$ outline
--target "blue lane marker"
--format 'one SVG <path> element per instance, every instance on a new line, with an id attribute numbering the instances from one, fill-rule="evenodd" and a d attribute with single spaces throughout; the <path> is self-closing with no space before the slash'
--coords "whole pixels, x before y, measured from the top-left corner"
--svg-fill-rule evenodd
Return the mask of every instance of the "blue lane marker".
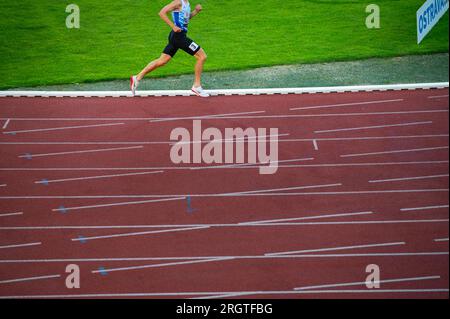
<path id="1" fill-rule="evenodd" d="M 27 160 L 31 160 L 32 158 L 32 154 L 31 153 L 27 153 L 24 155 Z"/>
<path id="2" fill-rule="evenodd" d="M 64 214 L 68 212 L 67 211 L 66 209 L 62 204 L 58 209 L 59 212 Z"/>
<path id="3" fill-rule="evenodd" d="M 187 211 L 188 213 L 192 213 L 196 210 L 192 208 L 192 200 L 191 196 L 187 196 L 186 201 L 187 199 Z"/>
<path id="4" fill-rule="evenodd" d="M 83 244 L 87 242 L 84 236 L 80 235 L 77 237 L 79 238 L 79 242 L 81 242 Z"/>
<path id="5" fill-rule="evenodd" d="M 49 184 L 48 180 L 46 179 L 42 179 L 40 182 L 40 184 L 42 184 L 46 186 L 50 185 Z"/>
<path id="6" fill-rule="evenodd" d="M 108 274 L 104 267 L 99 267 L 99 271 L 102 276 L 106 276 Z"/>

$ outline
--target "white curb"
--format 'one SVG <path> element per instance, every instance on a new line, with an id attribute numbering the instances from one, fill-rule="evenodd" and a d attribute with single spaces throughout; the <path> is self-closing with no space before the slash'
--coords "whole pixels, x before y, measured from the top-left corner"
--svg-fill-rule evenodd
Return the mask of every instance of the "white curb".
<path id="1" fill-rule="evenodd" d="M 318 87 L 300 88 L 278 88 L 256 89 L 231 89 L 205 90 L 213 96 L 226 95 L 263 95 L 286 94 L 302 94 L 325 93 L 363 92 L 397 90 L 435 89 L 449 88 L 449 82 L 440 82 L 438 83 L 397 84 L 389 85 L 375 85 L 353 86 Z M 131 91 L 0 91 L 0 97 L 132 97 Z M 141 91 L 137 92 L 136 97 L 149 97 L 172 96 L 191 96 L 195 94 L 188 90 L 159 90 L 157 91 Z"/>

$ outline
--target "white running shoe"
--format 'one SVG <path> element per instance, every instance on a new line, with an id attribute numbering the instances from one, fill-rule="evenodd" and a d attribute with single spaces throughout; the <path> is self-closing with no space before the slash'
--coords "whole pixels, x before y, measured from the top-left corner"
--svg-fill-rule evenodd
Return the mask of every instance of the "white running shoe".
<path id="1" fill-rule="evenodd" d="M 192 87 L 192 92 L 194 92 L 197 96 L 205 98 L 210 96 L 209 94 L 205 92 L 201 86 L 199 87 Z"/>
<path id="2" fill-rule="evenodd" d="M 132 92 L 132 95 L 135 96 L 136 90 L 139 84 L 139 81 L 137 80 L 137 76 L 131 76 L 130 81 L 130 88 Z"/>

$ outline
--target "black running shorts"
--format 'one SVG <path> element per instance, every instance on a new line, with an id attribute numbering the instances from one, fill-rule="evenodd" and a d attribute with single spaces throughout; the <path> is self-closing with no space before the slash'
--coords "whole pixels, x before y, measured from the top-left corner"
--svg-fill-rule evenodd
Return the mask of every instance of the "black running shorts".
<path id="1" fill-rule="evenodd" d="M 192 56 L 196 54 L 201 48 L 199 45 L 189 38 L 187 37 L 186 32 L 183 31 L 178 33 L 171 31 L 168 38 L 169 42 L 165 48 L 163 52 L 164 53 L 172 57 L 174 57 L 178 50 L 181 49 Z"/>

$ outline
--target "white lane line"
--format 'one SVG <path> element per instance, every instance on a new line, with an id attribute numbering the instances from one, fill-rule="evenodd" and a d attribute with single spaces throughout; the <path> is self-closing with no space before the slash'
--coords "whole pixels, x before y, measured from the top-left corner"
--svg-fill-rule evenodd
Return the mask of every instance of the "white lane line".
<path id="1" fill-rule="evenodd" d="M 430 138 L 438 138 L 449 137 L 449 134 L 432 134 L 430 135 L 415 135 L 385 136 L 363 137 L 345 137 L 323 138 L 302 138 L 280 139 L 277 141 L 280 143 L 284 142 L 288 143 L 291 142 L 313 142 L 314 140 L 318 141 L 342 141 L 365 140 L 372 140 L 395 139 L 407 139 Z M 174 141 L 137 141 L 115 142 L 108 141 L 98 142 L 79 141 L 75 142 L 44 142 L 0 142 L 0 145 L 159 145 L 174 144 Z M 273 136 L 281 136 L 282 134 L 276 135 L 268 135 L 268 137 Z M 187 144 L 193 142 L 184 142 Z M 208 141 L 203 141 L 206 143 Z"/>
<path id="2" fill-rule="evenodd" d="M 192 264 L 223 261 L 235 259 L 233 258 L 215 258 L 213 259 L 207 259 L 194 261 L 178 262 L 170 263 L 156 264 L 146 265 L 136 266 L 117 268 L 112 268 L 101 270 L 93 270 L 92 273 L 115 272 L 119 271 L 134 270 L 142 269 L 155 268 L 166 267 L 183 265 Z"/>
<path id="3" fill-rule="evenodd" d="M 353 191 L 331 192 L 309 192 L 275 193 L 268 193 L 252 194 L 240 193 L 229 195 L 209 195 L 205 196 L 201 195 L 191 195 L 198 197 L 222 197 L 227 196 L 244 197 L 263 196 L 261 197 L 270 196 L 302 196 L 325 195 L 356 195 L 379 194 L 384 194 L 407 193 L 415 193 L 438 192 L 449 192 L 449 189 L 412 189 L 408 190 L 396 190 L 374 191 Z"/>
<path id="4" fill-rule="evenodd" d="M 39 242 L 36 242 L 32 243 L 20 244 L 10 245 L 0 246 L 0 249 L 18 248 L 25 247 L 41 245 L 43 243 Z"/>
<path id="5" fill-rule="evenodd" d="M 338 225 L 383 224 L 419 223 L 433 223 L 448 222 L 448 219 L 415 219 L 413 220 L 379 220 L 357 221 L 331 222 L 283 222 L 257 223 L 253 222 L 230 224 L 204 224 L 164 225 L 125 225 L 103 226 L 12 226 L 0 227 L 0 230 L 50 230 L 99 229 L 144 229 L 167 228 L 173 229 L 178 228 L 227 227 L 263 227 L 304 226 L 327 225 Z"/>
<path id="6" fill-rule="evenodd" d="M 47 279 L 59 278 L 62 276 L 60 275 L 50 275 L 46 276 L 40 276 L 36 277 L 20 278 L 16 279 L 4 280 L 0 281 L 0 284 L 4 284 L 21 282 L 30 281 L 40 280 Z"/>
<path id="7" fill-rule="evenodd" d="M 7 128 L 11 120 L 12 119 L 7 119 L 4 124 L 2 128 L 4 130 Z"/>
<path id="8" fill-rule="evenodd" d="M 279 163 L 277 164 L 284 163 L 288 163 L 302 161 L 311 161 L 315 159 L 313 158 L 296 158 L 298 159 L 283 160 L 279 160 L 266 163 L 254 163 L 232 164 L 228 164 L 211 166 L 193 167 L 189 168 L 192 170 L 203 170 L 210 169 L 231 168 L 237 168 L 247 166 L 247 167 L 258 168 L 262 166 L 266 166 L 270 164 Z"/>
<path id="9" fill-rule="evenodd" d="M 295 290 L 311 290 L 327 288 L 344 287 L 349 286 L 353 286 L 366 285 L 366 282 L 350 282 L 348 283 L 343 283 L 329 284 L 312 286 L 308 286 L 296 288 L 293 289 Z M 386 283 L 405 282 L 419 281 L 428 280 L 436 280 L 442 278 L 439 276 L 424 276 L 420 277 L 401 278 L 395 279 L 387 279 L 379 280 L 378 283 L 382 284 Z"/>
<path id="10" fill-rule="evenodd" d="M 0 199 L 26 198 L 29 199 L 33 198 L 48 199 L 103 199 L 110 198 L 108 199 L 117 198 L 159 198 L 156 200 L 169 199 L 177 200 L 184 199 L 189 196 L 194 197 L 224 197 L 231 196 L 262 195 L 264 194 L 269 195 L 273 192 L 282 191 L 280 192 L 295 190 L 319 188 L 342 186 L 341 182 L 333 184 L 312 185 L 304 186 L 300 186 L 283 188 L 265 189 L 245 191 L 224 193 L 196 194 L 161 194 L 139 195 L 96 195 L 88 196 L 90 195 L 82 196 L 9 196 L 2 196 Z M 113 207 L 115 204 L 106 204 L 106 206 L 112 205 Z M 292 194 L 290 193 L 279 193 L 282 194 Z M 55 209 L 55 211 L 59 211 L 59 209 Z M 119 204 L 123 203 L 116 203 Z"/>
<path id="11" fill-rule="evenodd" d="M 448 113 L 450 110 L 421 110 L 419 111 L 409 111 L 387 112 L 375 112 L 353 113 L 342 113 L 320 114 L 311 114 L 271 115 L 242 116 L 234 116 L 212 117 L 207 117 L 201 118 L 208 120 L 257 120 L 270 119 L 274 120 L 279 119 L 317 118 L 326 117 L 333 117 L 370 116 L 392 115 L 411 114 L 420 114 L 443 113 Z"/>
<path id="12" fill-rule="evenodd" d="M 80 242 L 84 241 L 101 239 L 105 239 L 122 237 L 139 236 L 143 235 L 156 234 L 174 232 L 188 231 L 195 230 L 206 229 L 211 228 L 208 226 L 203 226 L 203 227 L 181 228 L 172 229 L 164 230 L 152 231 L 142 232 L 126 233 L 110 235 L 98 236 L 88 237 L 76 238 L 70 239 L 73 241 L 80 241 Z"/>
<path id="13" fill-rule="evenodd" d="M 297 114 L 283 115 L 285 114 L 277 115 L 270 115 L 238 116 L 231 116 L 211 117 L 193 118 L 193 120 L 197 119 L 212 120 L 265 120 L 270 119 L 274 120 L 281 119 L 279 120 L 288 119 L 316 118 L 329 117 L 349 117 L 354 116 L 358 117 L 363 116 L 374 116 L 391 115 L 414 114 L 425 114 L 448 113 L 450 110 L 419 110 L 417 111 L 409 111 L 387 112 L 374 112 L 352 113 L 342 113 L 320 114 Z M 152 121 L 155 122 L 163 122 L 161 121 Z"/>
<path id="14" fill-rule="evenodd" d="M 372 140 L 395 139 L 409 139 L 428 138 L 432 138 L 449 137 L 449 134 L 432 134 L 430 135 L 411 135 L 385 136 L 363 137 L 341 137 L 319 138 L 314 138 L 294 139 L 296 138 L 288 139 L 280 139 L 279 142 L 310 142 L 315 140 L 319 142 L 320 141 L 343 141 L 366 140 Z"/>
<path id="15" fill-rule="evenodd" d="M 269 227 L 278 226 L 304 226 L 327 225 L 358 225 L 395 224 L 421 223 L 448 223 L 450 219 L 415 219 L 413 220 L 384 220 L 362 221 L 355 221 L 333 222 L 316 222 L 284 223 L 271 223 L 263 224 L 265 223 L 257 224 L 246 224 L 243 226 L 271 226 Z"/>
<path id="16" fill-rule="evenodd" d="M 369 156 L 374 155 L 393 154 L 415 152 L 431 151 L 438 150 L 449 149 L 448 145 L 443 147 L 424 148 L 414 149 L 396 150 L 388 151 L 376 152 L 366 153 L 352 154 L 340 155 L 340 157 L 347 158 L 345 157 L 350 157 Z"/>
<path id="17" fill-rule="evenodd" d="M 11 131 L 3 132 L 3 134 L 16 134 L 25 133 L 40 132 L 55 131 L 62 130 L 77 129 L 84 128 L 105 127 L 110 126 L 125 125 L 125 123 L 108 123 L 106 124 L 98 124 L 94 125 L 76 126 L 62 127 L 54 128 L 37 129 L 27 130 L 23 130 Z"/>
<path id="18" fill-rule="evenodd" d="M 422 207 L 406 208 L 402 208 L 399 210 L 404 211 L 412 211 L 423 210 L 438 209 L 449 208 L 449 205 L 439 205 L 435 206 L 428 206 Z"/>
<path id="19" fill-rule="evenodd" d="M 44 180 L 36 181 L 33 183 L 40 184 L 54 183 L 61 182 L 73 181 L 86 180 L 96 179 L 111 178 L 118 177 L 133 176 L 164 173 L 163 172 L 165 171 L 153 171 L 149 172 L 134 173 L 122 174 L 107 175 L 97 176 L 81 177 L 77 178 L 62 179 L 52 180 Z"/>
<path id="20" fill-rule="evenodd" d="M 310 295 L 321 294 L 363 294 L 386 293 L 439 293 L 448 292 L 450 289 L 442 288 L 437 289 L 377 289 L 339 290 L 304 290 L 282 291 L 269 291 L 245 292 L 241 292 L 225 294 L 217 294 L 213 296 L 212 295 L 205 298 L 200 297 L 191 299 L 215 299 L 233 297 L 238 297 L 256 295 L 264 295 L 268 296 L 273 295 L 293 295 L 297 294 L 301 295 L 305 295 L 312 294 Z"/>
<path id="21" fill-rule="evenodd" d="M 447 95 L 430 96 L 428 96 L 428 99 L 436 99 L 443 98 L 447 98 L 449 97 L 448 93 Z"/>
<path id="22" fill-rule="evenodd" d="M 254 111 L 252 112 L 245 112 L 235 113 L 217 114 L 207 115 L 193 116 L 181 117 L 161 118 L 151 118 L 149 122 L 152 123 L 158 122 L 173 121 L 182 120 L 193 119 L 191 120 L 200 119 L 206 119 L 213 118 L 211 119 L 220 118 L 226 116 L 244 115 L 253 114 L 258 114 L 265 113 L 265 111 Z"/>
<path id="23" fill-rule="evenodd" d="M 316 139 L 314 139 L 313 142 L 314 149 L 317 151 L 319 150 L 318 143 Z"/>
<path id="24" fill-rule="evenodd" d="M 281 222 L 296 221 L 300 220 L 319 219 L 329 218 L 344 217 L 352 216 L 369 215 L 374 213 L 372 212 L 358 212 L 354 213 L 332 214 L 326 215 L 322 215 L 310 216 L 294 218 L 278 219 L 268 220 L 264 220 L 249 222 L 245 222 L 239 223 L 239 225 L 256 224 L 263 224 L 272 223 L 277 222 L 275 223 Z"/>
<path id="25" fill-rule="evenodd" d="M 369 181 L 369 183 L 375 183 L 390 182 L 403 181 L 416 180 L 429 179 L 440 178 L 449 177 L 449 174 L 444 174 L 440 175 L 422 176 L 412 177 L 394 178 L 390 179 L 372 180 Z"/>
<path id="26" fill-rule="evenodd" d="M 221 294 L 206 296 L 202 295 L 201 297 L 194 297 L 188 299 L 195 300 L 205 300 L 216 299 L 227 298 L 244 296 L 248 295 L 248 292 L 242 292 L 238 293 L 233 293 Z"/>
<path id="27" fill-rule="evenodd" d="M 130 171 L 153 170 L 191 170 L 199 166 L 193 166 L 177 167 L 173 166 L 171 167 L 70 167 L 56 167 L 48 168 L 42 167 L 38 168 L 18 167 L 0 168 L 0 171 L 68 171 L 72 172 L 79 171 Z M 449 160 L 442 160 L 438 161 L 424 161 L 402 162 L 383 162 L 361 163 L 343 163 L 335 164 L 337 163 L 319 164 L 285 165 L 279 165 L 278 168 L 298 168 L 321 167 L 342 167 L 365 166 L 407 165 L 443 164 L 448 164 Z M 250 166 L 234 166 L 230 167 L 224 167 L 224 169 L 253 169 L 256 167 Z"/>
<path id="28" fill-rule="evenodd" d="M 266 193 L 270 193 L 265 195 L 270 195 L 271 192 L 277 192 L 282 191 L 280 192 L 289 191 L 303 189 L 319 188 L 330 187 L 342 186 L 342 184 L 340 183 L 336 183 L 334 184 L 313 185 L 303 186 L 287 187 L 283 188 L 279 188 L 265 189 L 249 191 L 237 192 L 228 193 L 210 194 L 206 196 L 235 196 L 256 195 L 262 195 Z M 203 195 L 196 194 L 200 196 L 197 197 L 201 197 Z M 195 196 L 197 195 L 193 195 L 191 196 Z"/>
<path id="29" fill-rule="evenodd" d="M 329 294 L 362 294 L 369 293 L 367 294 L 380 293 L 442 293 L 447 292 L 450 290 L 442 288 L 440 289 L 373 289 L 343 290 L 305 290 L 283 291 L 276 291 L 266 292 L 262 291 L 252 292 L 242 292 L 218 294 L 207 296 L 202 295 L 199 297 L 190 298 L 188 299 L 201 300 L 216 299 L 247 296 L 256 295 L 262 296 L 261 295 L 271 296 L 272 295 L 306 295 Z"/>
<path id="30" fill-rule="evenodd" d="M 274 191 L 279 191 L 306 188 L 313 188 L 337 186 L 341 184 L 331 184 L 327 185 L 306 186 L 280 189 L 269 189 L 253 191 L 229 193 L 205 194 L 161 194 L 139 195 L 85 195 L 73 196 L 69 195 L 53 196 L 44 196 L 40 195 L 32 196 L 0 196 L 0 199 L 92 199 L 137 198 L 157 198 L 159 199 L 163 198 L 168 199 L 184 199 L 188 196 L 202 198 L 213 197 L 244 196 L 242 197 L 263 196 L 299 196 L 322 195 L 351 195 L 358 194 L 362 195 L 371 194 L 384 194 L 407 193 L 439 192 L 449 192 L 449 189 L 420 189 L 398 190 L 370 191 L 353 191 L 331 192 L 295 192 L 271 193 Z"/>
<path id="31" fill-rule="evenodd" d="M 28 154 L 17 156 L 20 158 L 30 158 L 50 156 L 66 155 L 79 154 L 89 153 L 102 152 L 111 151 L 126 150 L 137 149 L 141 149 L 144 147 L 142 146 L 135 146 L 131 147 L 113 148 L 104 149 L 100 149 L 88 150 L 81 151 L 61 152 L 57 153 L 37 154 Z"/>
<path id="32" fill-rule="evenodd" d="M 23 215 L 23 212 L 18 212 L 14 213 L 6 213 L 0 214 L 0 217 L 5 217 L 12 216 Z"/>
<path id="33" fill-rule="evenodd" d="M 64 211 L 80 210 L 87 209 L 98 208 L 111 207 L 129 205 L 152 203 L 164 202 L 173 201 L 185 200 L 187 198 L 185 197 L 174 197 L 172 198 L 167 198 L 152 200 L 140 201 L 136 201 L 124 202 L 107 204 L 91 205 L 87 206 L 71 207 L 64 207 Z M 57 212 L 61 212 L 62 208 L 58 208 L 56 209 L 52 209 L 52 211 Z"/>
<path id="34" fill-rule="evenodd" d="M 351 163 L 329 164 L 305 164 L 299 165 L 301 164 L 293 165 L 279 165 L 278 168 L 298 168 L 321 167 L 347 167 L 370 166 L 383 166 L 390 165 L 388 166 L 403 165 L 414 165 L 437 164 L 448 164 L 449 160 L 444 160 L 442 161 L 424 161 L 402 162 L 385 162 L 363 163 Z"/>
<path id="35" fill-rule="evenodd" d="M 437 239 L 434 239 L 435 242 L 446 242 L 447 241 L 448 243 L 449 239 L 450 238 L 441 238 Z"/>
<path id="36" fill-rule="evenodd" d="M 166 257 L 144 257 L 122 258 L 87 258 L 53 259 L 28 259 L 18 260 L 14 259 L 10 260 L 0 260 L 0 264 L 29 263 L 60 263 L 83 262 L 128 262 L 132 261 L 134 262 L 157 261 L 199 260 L 222 259 L 247 260 L 267 260 L 276 259 L 280 260 L 285 259 L 308 259 L 347 258 L 370 257 L 400 257 L 423 256 L 448 256 L 450 252 L 446 251 L 447 252 L 423 252 L 401 253 L 364 253 L 342 254 L 312 254 L 290 255 L 251 255 L 247 256 L 243 255 L 233 256 L 188 256 Z"/>
<path id="37" fill-rule="evenodd" d="M 420 294 L 425 293 L 445 293 L 449 292 L 449 288 L 436 288 L 432 289 L 373 289 L 343 290 L 298 290 L 276 291 L 251 291 L 229 292 L 212 291 L 210 292 L 162 292 L 140 293 L 114 293 L 92 294 L 78 294 L 56 295 L 27 295 L 5 296 L 0 296 L 0 299 L 72 299 L 99 298 L 150 297 L 174 297 L 205 296 L 209 297 L 213 296 L 224 297 L 228 296 L 259 295 L 264 295 L 268 296 L 273 295 L 304 295 L 327 294 L 363 294 L 386 293 L 416 293 Z"/>
<path id="38" fill-rule="evenodd" d="M 266 139 L 268 138 L 289 136 L 291 134 L 287 133 L 282 133 L 284 134 L 261 135 L 257 136 L 251 136 L 235 138 L 208 140 L 195 141 L 177 142 L 173 141 L 167 142 L 171 145 L 188 145 L 195 144 L 214 143 L 235 143 L 239 141 L 245 141 L 249 140 L 252 141 L 256 141 L 260 139 Z"/>
<path id="39" fill-rule="evenodd" d="M 394 246 L 404 245 L 407 243 L 403 242 L 390 242 L 390 243 L 368 244 L 362 245 L 346 246 L 327 248 L 314 249 L 304 250 L 292 251 L 273 253 L 268 253 L 264 255 L 268 256 L 282 255 L 295 254 L 301 254 L 315 252 L 331 251 L 344 250 L 358 249 L 365 248 L 381 247 Z"/>
<path id="40" fill-rule="evenodd" d="M 347 131 L 362 130 L 371 129 L 376 129 L 380 128 L 397 127 L 405 126 L 422 125 L 431 124 L 434 122 L 432 121 L 426 121 L 422 122 L 417 122 L 403 123 L 387 125 L 371 126 L 362 127 L 346 128 L 338 129 L 326 130 L 322 130 L 313 132 L 317 134 L 322 133 L 336 132 Z"/>
<path id="41" fill-rule="evenodd" d="M 393 99 L 391 100 L 384 100 L 372 101 L 358 102 L 348 103 L 336 104 L 324 105 L 310 106 L 304 107 L 290 108 L 291 111 L 302 110 L 316 109 L 323 108 L 329 108 L 343 106 L 353 106 L 364 105 L 377 104 L 388 103 L 401 102 L 405 100 L 403 99 Z"/>
<path id="42" fill-rule="evenodd" d="M 121 237 L 135 236 L 152 234 L 173 232 L 177 232 L 184 231 L 205 229 L 210 228 L 215 226 L 213 225 L 207 225 L 203 226 L 195 226 L 187 228 L 178 228 L 178 226 L 174 227 L 174 229 L 162 230 L 155 231 L 139 232 L 119 234 L 100 236 L 76 238 L 70 240 L 74 241 L 83 241 L 97 239 L 103 239 Z M 361 213 L 335 214 L 331 215 L 311 216 L 298 218 L 282 219 L 267 221 L 261 221 L 245 223 L 239 223 L 238 225 L 242 225 L 256 223 L 278 222 L 289 221 L 316 219 L 329 218 L 349 216 L 362 215 L 372 214 L 372 212 L 364 212 Z M 168 225 L 162 225 L 161 229 L 162 228 L 167 228 Z M 231 227 L 236 225 L 230 224 Z M 158 228 L 156 224 L 154 228 Z"/>
<path id="43" fill-rule="evenodd" d="M 305 189 L 322 188 L 333 187 L 342 186 L 342 184 L 340 183 L 335 183 L 334 184 L 330 184 L 314 185 L 306 186 L 290 187 L 286 188 L 264 189 L 260 190 L 244 191 L 240 192 L 222 193 L 217 194 L 215 195 L 222 196 L 231 196 L 252 195 L 268 193 L 279 191 L 287 191 Z M 194 196 L 196 195 L 191 195 Z"/>
<path id="44" fill-rule="evenodd" d="M 190 117 L 180 118 L 11 118 L 11 120 L 20 121 L 148 121 L 151 123 L 191 119 L 192 120 L 221 120 L 244 119 L 252 120 L 273 119 L 288 119 L 309 118 L 332 117 L 368 116 L 394 115 L 409 114 L 425 114 L 444 113 L 448 113 L 449 109 L 436 109 L 432 110 L 426 109 L 428 110 L 414 110 L 402 111 L 380 112 L 335 113 L 323 114 L 291 114 L 269 115 L 238 115 L 241 113 L 236 113 L 237 115 L 231 115 Z M 251 114 L 255 112 L 245 112 L 243 114 Z M 264 111 L 255 113 L 264 113 Z"/>

